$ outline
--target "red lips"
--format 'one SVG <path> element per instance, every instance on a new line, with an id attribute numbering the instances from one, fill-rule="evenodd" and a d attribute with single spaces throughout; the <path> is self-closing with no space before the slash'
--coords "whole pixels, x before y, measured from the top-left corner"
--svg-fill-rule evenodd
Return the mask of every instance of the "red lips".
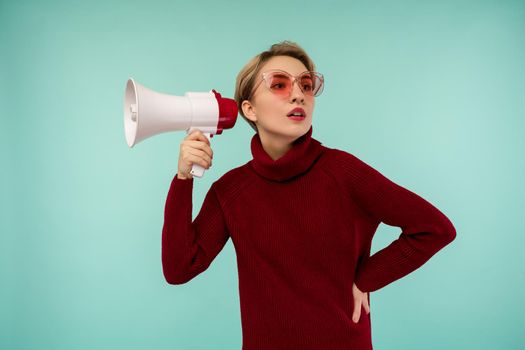
<path id="1" fill-rule="evenodd" d="M 299 107 L 297 107 L 295 108 L 288 113 L 287 116 L 291 116 L 294 113 L 299 113 L 304 117 L 306 117 L 306 113 L 304 109 Z"/>

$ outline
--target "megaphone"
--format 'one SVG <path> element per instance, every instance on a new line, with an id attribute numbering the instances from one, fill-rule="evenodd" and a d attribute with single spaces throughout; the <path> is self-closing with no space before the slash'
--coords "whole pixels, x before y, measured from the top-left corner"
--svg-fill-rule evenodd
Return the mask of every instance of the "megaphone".
<path id="1" fill-rule="evenodd" d="M 209 140 L 216 134 L 221 134 L 223 130 L 233 128 L 237 119 L 238 109 L 236 102 L 232 99 L 222 97 L 215 89 L 208 92 L 186 92 L 184 96 L 169 95 L 151 90 L 136 82 L 133 78 L 129 78 L 126 85 L 124 103 L 124 125 L 127 144 L 130 148 L 142 140 L 157 134 L 172 131 L 186 130 L 188 135 L 198 128 Z M 190 172 L 193 176 L 202 177 L 205 169 L 198 164 L 194 163 Z"/>

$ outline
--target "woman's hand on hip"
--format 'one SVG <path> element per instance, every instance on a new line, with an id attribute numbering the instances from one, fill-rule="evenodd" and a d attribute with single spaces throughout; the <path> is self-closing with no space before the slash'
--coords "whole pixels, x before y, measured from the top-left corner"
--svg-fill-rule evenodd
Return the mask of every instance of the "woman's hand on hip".
<path id="1" fill-rule="evenodd" d="M 354 300 L 354 308 L 352 318 L 353 322 L 357 323 L 359 321 L 361 312 L 361 306 L 363 306 L 368 315 L 370 313 L 370 309 L 368 301 L 368 294 L 365 292 L 360 291 L 355 284 L 356 283 L 353 283 L 352 290 L 352 292 Z"/>

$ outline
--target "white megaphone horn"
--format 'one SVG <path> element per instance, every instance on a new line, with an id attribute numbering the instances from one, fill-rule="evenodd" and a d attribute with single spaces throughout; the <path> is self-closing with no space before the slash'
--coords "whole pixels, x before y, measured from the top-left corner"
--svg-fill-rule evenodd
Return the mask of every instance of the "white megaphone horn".
<path id="1" fill-rule="evenodd" d="M 198 128 L 209 140 L 214 134 L 221 134 L 223 130 L 233 128 L 237 118 L 238 110 L 236 102 L 232 99 L 224 98 L 215 90 L 207 92 L 188 92 L 183 96 L 168 95 L 151 90 L 129 78 L 126 85 L 124 103 L 124 122 L 126 141 L 130 148 L 141 141 L 151 136 L 164 132 L 186 130 L 188 135 Z M 205 169 L 198 164 L 194 163 L 190 172 L 193 176 L 202 177 Z"/>

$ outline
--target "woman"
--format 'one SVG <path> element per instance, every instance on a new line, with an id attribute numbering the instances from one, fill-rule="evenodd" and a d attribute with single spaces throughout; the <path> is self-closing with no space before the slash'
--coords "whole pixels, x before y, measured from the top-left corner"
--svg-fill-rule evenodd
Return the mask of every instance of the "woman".
<path id="1" fill-rule="evenodd" d="M 178 172 L 172 182 L 167 196 L 162 241 L 162 259 L 165 278 L 169 284 L 184 284 L 207 269 L 231 236 L 236 251 L 237 259 L 244 350 L 261 349 L 372 349 L 369 294 L 414 271 L 455 238 L 455 228 L 446 216 L 423 198 L 388 179 L 376 170 L 350 153 L 326 147 L 311 136 L 315 98 L 322 92 L 324 80 L 304 50 L 297 44 L 285 41 L 256 56 L 242 69 L 237 78 L 235 97 L 243 117 L 256 132 L 251 141 L 252 160 L 228 172 L 213 183 L 196 218 L 192 223 L 192 199 L 193 179 L 189 172 L 194 162 L 208 168 L 212 165 L 213 153 L 207 140 L 199 130 L 187 136 L 181 143 Z M 400 236 L 387 247 L 369 256 L 373 235 L 381 222 L 402 228 Z"/>

